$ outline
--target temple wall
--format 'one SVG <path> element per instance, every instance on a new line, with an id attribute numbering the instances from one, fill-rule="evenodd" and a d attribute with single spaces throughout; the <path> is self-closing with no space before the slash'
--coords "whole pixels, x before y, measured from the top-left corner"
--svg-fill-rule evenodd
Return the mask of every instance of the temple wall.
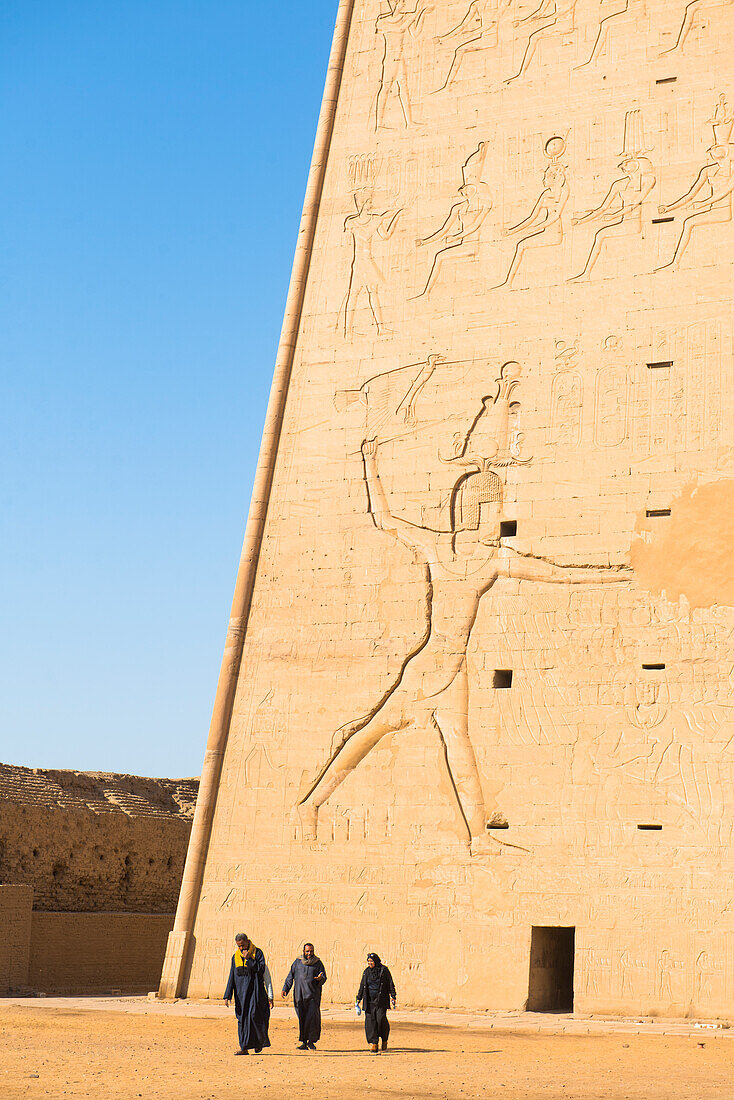
<path id="1" fill-rule="evenodd" d="M 431 9 L 364 0 L 355 6 L 285 416 L 194 934 L 188 993 L 219 996 L 234 932 L 243 929 L 267 952 L 276 985 L 303 940 L 313 940 L 332 977 L 326 991 L 335 1002 L 353 997 L 366 950 L 377 950 L 394 971 L 401 1003 L 519 1010 L 570 964 L 560 943 L 533 929 L 571 929 L 573 1003 L 578 1010 L 712 1015 L 734 1013 L 734 696 L 734 376 L 732 299 L 734 250 L 734 4 L 729 0 L 630 0 L 614 5 L 568 0 L 445 0 Z"/>

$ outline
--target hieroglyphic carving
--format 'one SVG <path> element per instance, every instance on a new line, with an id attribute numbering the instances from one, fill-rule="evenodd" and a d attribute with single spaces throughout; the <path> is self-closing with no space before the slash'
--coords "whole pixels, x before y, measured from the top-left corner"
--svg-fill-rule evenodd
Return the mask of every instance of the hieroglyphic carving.
<path id="1" fill-rule="evenodd" d="M 732 223 L 734 184 L 734 144 L 716 144 L 717 137 L 731 136 L 725 97 L 721 96 L 712 121 L 715 144 L 708 149 L 708 157 L 690 188 L 677 200 L 658 208 L 663 215 L 680 210 L 695 210 L 684 219 L 682 229 L 671 259 L 656 270 L 660 271 L 669 268 L 677 269 L 696 231 L 708 226 Z"/>
<path id="2" fill-rule="evenodd" d="M 583 269 L 574 279 L 581 280 L 590 275 L 606 243 L 611 240 L 621 238 L 640 237 L 643 232 L 643 205 L 656 185 L 655 169 L 646 154 L 650 151 L 645 144 L 643 119 L 639 109 L 627 111 L 625 118 L 622 158 L 618 165 L 623 174 L 613 181 L 603 200 L 597 207 L 572 219 L 575 226 L 601 223 L 594 236 L 589 254 Z"/>
<path id="3" fill-rule="evenodd" d="M 438 37 L 438 41 L 453 47 L 453 53 L 446 78 L 437 91 L 444 91 L 456 78 L 463 60 L 468 54 L 496 48 L 499 41 L 499 21 L 501 16 L 511 5 L 514 0 L 472 0 L 466 12 L 458 24 Z"/>
<path id="4" fill-rule="evenodd" d="M 669 54 L 679 50 L 682 50 L 688 37 L 696 24 L 700 16 L 713 9 L 732 6 L 734 0 L 691 0 L 685 6 L 683 12 L 679 29 L 674 44 L 662 53 Z"/>
<path id="5" fill-rule="evenodd" d="M 516 73 L 504 83 L 510 83 L 524 75 L 535 57 L 541 43 L 546 39 L 561 38 L 574 32 L 576 28 L 575 19 L 577 0 L 541 0 L 539 7 L 532 13 L 516 21 L 516 26 L 534 25 L 534 29 L 530 31 L 519 69 Z"/>
<path id="6" fill-rule="evenodd" d="M 508 228 L 505 235 L 519 238 L 506 278 L 495 289 L 507 286 L 511 289 L 524 258 L 531 249 L 561 245 L 564 239 L 563 215 L 570 193 L 566 168 L 561 159 L 566 151 L 566 140 L 558 135 L 547 140 L 544 149 L 548 162 L 543 178 L 543 189 L 530 214 L 517 224 Z"/>
<path id="7" fill-rule="evenodd" d="M 375 32 L 383 41 L 383 52 L 380 83 L 375 103 L 375 131 L 385 125 L 385 119 L 391 96 L 397 100 L 405 127 L 411 125 L 413 121 L 407 59 L 407 39 L 419 34 L 429 9 L 426 5 L 407 8 L 408 0 L 384 0 L 388 11 L 383 11 L 376 17 Z"/>
<path id="8" fill-rule="evenodd" d="M 627 429 L 629 394 L 629 380 L 627 367 L 624 361 L 622 341 L 617 337 L 611 336 L 605 341 L 602 354 L 607 361 L 598 371 L 595 386 L 595 441 L 598 447 L 611 447 L 620 445 L 627 438 Z"/>
<path id="9" fill-rule="evenodd" d="M 514 461 L 508 454 L 509 405 L 520 374 L 516 363 L 508 363 L 502 368 L 494 397 L 486 397 L 445 461 L 465 470 L 453 486 L 448 527 L 442 530 L 424 528 L 393 514 L 378 471 L 378 439 L 365 439 L 362 450 L 370 513 L 376 527 L 410 548 L 425 571 L 427 619 L 423 640 L 405 660 L 397 680 L 371 711 L 336 731 L 325 763 L 298 797 L 304 839 L 316 839 L 319 808 L 384 737 L 415 724 L 432 727 L 438 736 L 472 854 L 479 853 L 494 841 L 484 832 L 489 819 L 469 731 L 469 695 L 467 648 L 481 599 L 500 578 L 565 584 L 619 582 L 625 578 L 618 570 L 588 567 L 560 567 L 546 560 L 500 545 L 499 528 L 503 502 L 503 482 L 498 470 Z M 494 430 L 487 429 L 494 419 Z"/>
<path id="10" fill-rule="evenodd" d="M 570 346 L 564 341 L 556 341 L 556 370 L 551 389 L 551 415 L 549 433 L 549 441 L 564 448 L 577 447 L 581 441 L 583 417 L 583 382 L 580 374 L 575 368 L 575 358 L 578 352 L 578 341 Z"/>

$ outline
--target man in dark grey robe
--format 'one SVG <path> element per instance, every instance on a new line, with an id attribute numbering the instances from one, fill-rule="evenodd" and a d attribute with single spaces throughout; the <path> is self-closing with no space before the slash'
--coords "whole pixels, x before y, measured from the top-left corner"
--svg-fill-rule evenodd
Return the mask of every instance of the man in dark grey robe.
<path id="1" fill-rule="evenodd" d="M 284 983 L 282 993 L 285 998 L 293 986 L 294 992 L 294 1005 L 299 1023 L 299 1035 L 298 1050 L 315 1050 L 321 1034 L 321 1016 L 320 1009 L 323 984 L 326 980 L 326 973 L 322 961 L 316 956 L 313 944 L 305 942 L 302 955 L 295 959 Z"/>

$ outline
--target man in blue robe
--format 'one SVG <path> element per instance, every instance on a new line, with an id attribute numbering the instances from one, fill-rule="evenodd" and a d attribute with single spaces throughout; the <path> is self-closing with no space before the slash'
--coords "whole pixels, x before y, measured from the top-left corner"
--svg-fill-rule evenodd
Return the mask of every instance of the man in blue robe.
<path id="1" fill-rule="evenodd" d="M 298 1050 L 315 1050 L 321 1034 L 321 1017 L 320 1010 L 322 989 L 326 979 L 326 973 L 322 961 L 316 956 L 313 944 L 305 943 L 303 950 L 303 954 L 294 961 L 284 984 L 282 992 L 284 998 L 294 987 L 294 1005 L 299 1023 L 299 1037 Z"/>
<path id="2" fill-rule="evenodd" d="M 252 1048 L 256 1054 L 271 1045 L 268 1034 L 270 1011 L 273 1005 L 272 985 L 262 950 L 256 947 L 244 933 L 235 936 L 236 950 L 232 958 L 230 972 L 224 996 L 225 1002 L 228 1008 L 234 995 L 236 1017 L 238 1022 L 239 1050 L 234 1052 L 238 1055 L 247 1055 Z"/>

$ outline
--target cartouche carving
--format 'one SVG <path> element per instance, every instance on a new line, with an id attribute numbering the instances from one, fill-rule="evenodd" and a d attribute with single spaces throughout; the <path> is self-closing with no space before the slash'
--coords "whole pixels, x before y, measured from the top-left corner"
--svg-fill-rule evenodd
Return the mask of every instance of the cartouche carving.
<path id="1" fill-rule="evenodd" d="M 447 460 L 463 469 L 451 496 L 447 528 L 442 530 L 420 526 L 393 514 L 378 471 L 378 439 L 368 439 L 361 444 L 369 508 L 375 526 L 409 547 L 425 571 L 427 621 L 424 639 L 405 660 L 397 681 L 369 713 L 335 731 L 327 760 L 298 801 L 304 840 L 316 840 L 319 809 L 383 737 L 418 724 L 432 726 L 440 741 L 472 853 L 477 854 L 491 842 L 485 833 L 488 817 L 469 729 L 469 689 L 466 654 L 481 599 L 500 578 L 561 584 L 619 582 L 626 578 L 617 570 L 588 567 L 561 567 L 544 559 L 500 545 L 499 528 L 503 510 L 504 486 L 498 469 L 513 463 L 508 451 L 510 407 L 519 376 L 518 364 L 508 362 L 502 369 L 494 397 L 487 397 Z M 470 449 L 477 434 L 484 438 L 484 453 Z M 494 441 L 489 436 L 486 421 L 494 419 Z"/>
<path id="2" fill-rule="evenodd" d="M 598 372 L 595 385 L 595 441 L 598 446 L 604 448 L 618 446 L 626 440 L 627 436 L 629 393 L 629 378 L 624 356 L 624 348 L 621 340 L 615 336 L 610 336 L 605 340 L 601 355 L 606 360 Z"/>
<path id="3" fill-rule="evenodd" d="M 528 217 L 505 231 L 508 237 L 520 237 L 518 242 L 505 280 L 494 289 L 507 286 L 511 289 L 526 254 L 533 249 L 562 245 L 564 238 L 563 216 L 570 192 L 565 166 L 561 159 L 566 151 L 566 139 L 555 135 L 546 142 L 544 151 L 549 163 L 545 170 L 543 178 L 543 190 Z"/>
<path id="4" fill-rule="evenodd" d="M 647 155 L 649 151 L 645 144 L 643 119 L 640 110 L 631 110 L 626 113 L 622 157 L 618 166 L 623 174 L 614 180 L 601 203 L 593 209 L 573 218 L 573 225 L 600 224 L 594 236 L 589 254 L 583 269 L 574 279 L 583 280 L 590 275 L 602 252 L 605 243 L 613 239 L 641 237 L 643 230 L 643 205 L 652 192 L 657 182 L 655 170 Z"/>
<path id="5" fill-rule="evenodd" d="M 583 422 L 583 381 L 576 367 L 575 360 L 578 353 L 578 340 L 572 346 L 561 340 L 557 340 L 555 351 L 556 371 L 551 388 L 551 413 L 549 441 L 565 448 L 576 448 L 581 441 Z"/>

